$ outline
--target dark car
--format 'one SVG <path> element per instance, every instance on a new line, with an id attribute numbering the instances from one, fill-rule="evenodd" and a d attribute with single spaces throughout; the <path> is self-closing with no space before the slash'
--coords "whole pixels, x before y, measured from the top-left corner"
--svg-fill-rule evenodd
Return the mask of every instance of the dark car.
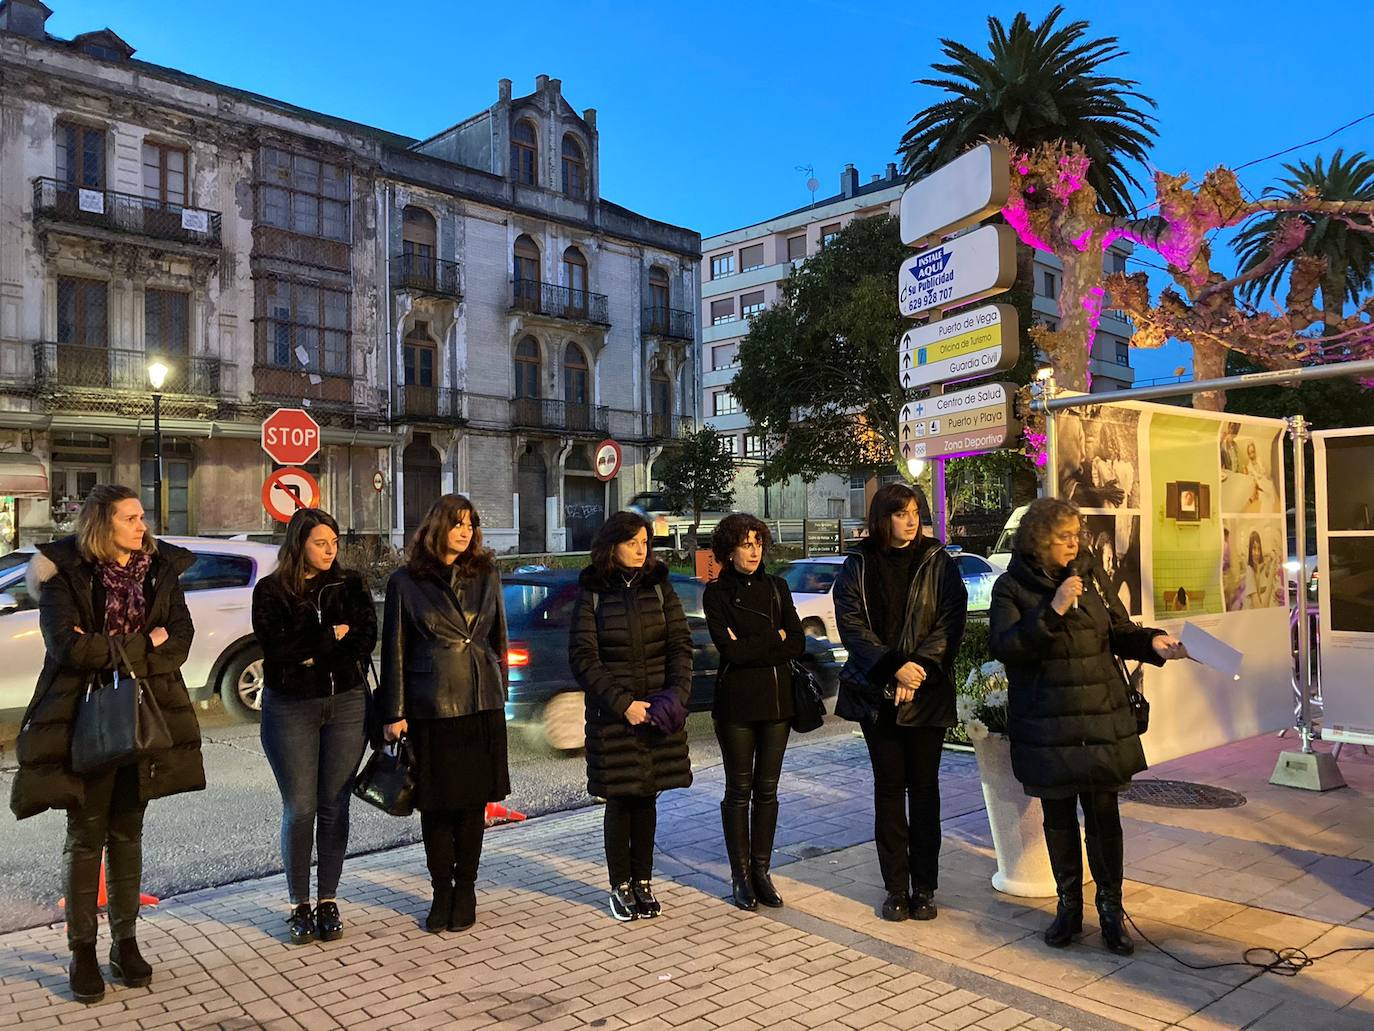
<path id="1" fill-rule="evenodd" d="M 571 613 L 579 592 L 576 569 L 509 572 L 502 577 L 504 601 L 508 618 L 510 686 L 506 712 L 508 722 L 525 730 L 532 741 L 553 751 L 568 752 L 583 748 L 585 733 L 584 698 L 570 671 L 568 652 Z M 681 601 L 693 636 L 693 681 L 689 710 L 708 711 L 712 704 L 719 658 L 706 626 L 702 605 L 703 582 L 675 573 L 669 580 Z M 837 691 L 839 665 L 827 643 L 808 637 L 804 661 L 818 677 L 828 698 Z"/>

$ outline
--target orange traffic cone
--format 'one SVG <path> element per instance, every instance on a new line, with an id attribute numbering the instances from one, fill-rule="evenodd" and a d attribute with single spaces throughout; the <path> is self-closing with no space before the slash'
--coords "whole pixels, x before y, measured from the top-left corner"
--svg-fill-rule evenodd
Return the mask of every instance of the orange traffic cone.
<path id="1" fill-rule="evenodd" d="M 105 871 L 105 862 L 103 854 L 99 872 L 97 903 L 98 908 L 104 908 L 108 906 L 108 895 Z M 160 899 L 150 894 L 140 893 L 140 904 L 146 906 L 155 906 L 160 903 Z M 59 908 L 65 908 L 65 896 L 58 901 Z"/>
<path id="2" fill-rule="evenodd" d="M 524 822 L 527 818 L 524 813 L 510 809 L 498 803 L 487 803 L 485 811 L 485 822 L 489 826 L 499 822 Z"/>

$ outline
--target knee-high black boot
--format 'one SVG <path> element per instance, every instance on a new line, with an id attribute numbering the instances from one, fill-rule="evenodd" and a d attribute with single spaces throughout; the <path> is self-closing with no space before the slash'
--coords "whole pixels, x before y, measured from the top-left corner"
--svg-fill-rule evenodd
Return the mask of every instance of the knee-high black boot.
<path id="1" fill-rule="evenodd" d="M 1128 956 L 1134 952 L 1134 944 L 1125 928 L 1122 898 L 1123 866 L 1123 839 L 1119 834 L 1111 837 L 1088 835 L 1086 841 L 1089 863 L 1096 885 L 1096 905 L 1104 943 L 1110 952 Z"/>
<path id="2" fill-rule="evenodd" d="M 455 851 L 455 860 L 453 868 L 454 884 L 454 895 L 453 904 L 447 927 L 451 931 L 460 931 L 471 927 L 476 921 L 475 883 L 478 873 L 485 829 L 485 806 L 464 811 L 454 833 Z"/>
<path id="3" fill-rule="evenodd" d="M 777 801 L 761 803 L 755 802 L 752 811 L 752 825 L 750 829 L 750 871 L 752 886 L 758 902 L 772 908 L 782 907 L 783 903 L 770 878 L 771 857 L 778 818 L 779 806 Z"/>
<path id="4" fill-rule="evenodd" d="M 722 823 L 727 853 L 731 869 L 733 902 L 740 909 L 750 911 L 756 909 L 757 901 L 749 874 L 748 861 L 750 850 L 749 825 L 749 810 L 747 805 L 737 806 L 722 802 L 721 807 Z"/>
<path id="5" fill-rule="evenodd" d="M 433 896 L 431 908 L 424 921 L 425 930 L 435 932 L 446 929 L 453 906 L 454 893 L 453 870 L 455 859 L 454 826 L 452 814 L 421 811 L 421 826 L 427 866 L 431 879 Z"/>
<path id="6" fill-rule="evenodd" d="M 1069 945 L 1075 935 L 1081 934 L 1083 901 L 1082 890 L 1082 847 L 1078 829 L 1046 828 L 1044 832 L 1051 866 L 1055 878 L 1058 901 L 1055 919 L 1044 933 L 1044 941 L 1055 948 Z"/>

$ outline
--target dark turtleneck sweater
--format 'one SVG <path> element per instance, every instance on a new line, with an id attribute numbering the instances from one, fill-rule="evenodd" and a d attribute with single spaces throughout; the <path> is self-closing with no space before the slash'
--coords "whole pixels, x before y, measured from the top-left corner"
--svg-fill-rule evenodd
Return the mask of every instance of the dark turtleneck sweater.
<path id="1" fill-rule="evenodd" d="M 883 548 L 878 551 L 876 560 L 868 563 L 865 572 L 865 599 L 868 605 L 872 627 L 882 642 L 890 648 L 896 648 L 901 641 L 912 581 L 920 561 L 932 547 L 940 547 L 939 542 L 929 537 L 920 537 L 904 548 Z"/>

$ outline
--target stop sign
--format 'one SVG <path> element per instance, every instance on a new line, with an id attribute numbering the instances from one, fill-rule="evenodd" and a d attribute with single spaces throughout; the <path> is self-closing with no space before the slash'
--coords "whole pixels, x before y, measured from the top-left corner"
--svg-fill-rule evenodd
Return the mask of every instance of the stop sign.
<path id="1" fill-rule="evenodd" d="M 263 450 L 278 464 L 292 466 L 303 465 L 316 455 L 320 446 L 320 427 L 307 411 L 295 408 L 282 408 L 274 411 L 263 421 L 261 434 Z"/>

